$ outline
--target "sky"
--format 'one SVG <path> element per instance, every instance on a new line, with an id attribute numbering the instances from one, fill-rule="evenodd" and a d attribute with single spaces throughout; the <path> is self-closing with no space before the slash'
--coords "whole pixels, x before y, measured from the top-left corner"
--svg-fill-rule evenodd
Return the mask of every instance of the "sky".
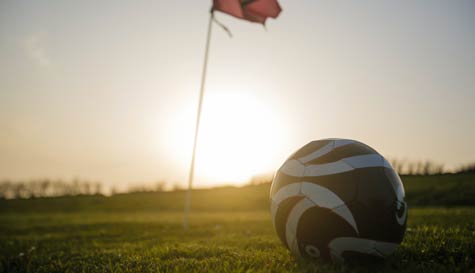
<path id="1" fill-rule="evenodd" d="M 370 145 L 387 158 L 416 161 L 430 160 L 452 168 L 475 160 L 475 61 L 475 1 L 383 1 L 379 0 L 345 1 L 299 1 L 281 0 L 282 14 L 275 20 L 269 20 L 265 27 L 219 13 L 215 16 L 232 31 L 232 39 L 217 25 L 213 26 L 201 128 L 197 152 L 195 186 L 200 187 L 233 183 L 239 186 L 255 174 L 274 172 L 291 153 L 310 141 L 330 137 L 355 139 Z M 185 185 L 188 173 L 209 13 L 210 1 L 199 0 L 179 1 L 34 1 L 0 0 L 0 179 L 24 180 L 41 178 L 93 180 L 115 187 L 160 181 Z"/>

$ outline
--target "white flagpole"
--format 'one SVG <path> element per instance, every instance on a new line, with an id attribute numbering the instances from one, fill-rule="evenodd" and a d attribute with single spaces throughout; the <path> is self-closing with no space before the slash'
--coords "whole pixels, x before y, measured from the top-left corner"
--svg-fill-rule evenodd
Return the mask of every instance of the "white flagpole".
<path id="1" fill-rule="evenodd" d="M 183 225 L 184 229 L 188 229 L 189 225 L 189 218 L 191 202 L 191 194 L 194 175 L 194 170 L 196 150 L 198 138 L 201 115 L 202 104 L 204 95 L 207 70 L 208 58 L 211 38 L 213 17 L 214 15 L 211 9 L 210 16 L 208 26 L 207 38 L 206 42 L 204 60 L 201 80 L 200 91 L 195 128 L 194 140 L 191 160 L 188 181 L 188 189 L 186 195 L 184 210 L 184 214 Z"/>

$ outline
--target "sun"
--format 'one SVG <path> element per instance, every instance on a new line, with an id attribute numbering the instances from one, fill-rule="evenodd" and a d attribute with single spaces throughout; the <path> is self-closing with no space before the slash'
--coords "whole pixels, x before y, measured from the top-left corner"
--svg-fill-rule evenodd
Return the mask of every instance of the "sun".
<path id="1" fill-rule="evenodd" d="M 270 104 L 249 92 L 227 91 L 229 92 L 209 92 L 204 99 L 197 149 L 195 171 L 195 185 L 205 187 L 226 184 L 238 185 L 245 183 L 254 175 L 272 171 L 280 163 L 276 161 L 279 148 L 285 140 L 285 134 L 282 130 L 282 123 Z M 196 113 L 192 113 L 197 110 L 190 105 L 175 116 L 176 122 L 171 133 L 175 136 L 169 146 L 171 154 L 177 159 L 189 163 L 193 138 L 194 120 Z"/>

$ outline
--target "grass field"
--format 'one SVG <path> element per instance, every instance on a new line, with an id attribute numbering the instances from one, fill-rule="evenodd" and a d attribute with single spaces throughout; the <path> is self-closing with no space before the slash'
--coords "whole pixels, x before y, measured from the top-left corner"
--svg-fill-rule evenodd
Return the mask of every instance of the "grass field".
<path id="1" fill-rule="evenodd" d="M 277 238 L 272 226 L 267 206 L 263 201 L 267 196 L 267 184 L 239 189 L 227 188 L 194 192 L 194 210 L 192 214 L 190 231 L 182 230 L 182 193 L 145 193 L 113 196 L 73 197 L 0 201 L 0 272 L 432 272 L 475 272 L 475 207 L 411 206 L 409 212 L 408 228 L 402 246 L 385 262 L 378 264 L 343 265 L 317 264 L 294 259 Z M 439 181 L 437 185 L 413 185 L 406 187 L 409 196 L 415 191 L 444 193 L 443 189 L 453 191 L 452 177 L 448 186 Z"/>

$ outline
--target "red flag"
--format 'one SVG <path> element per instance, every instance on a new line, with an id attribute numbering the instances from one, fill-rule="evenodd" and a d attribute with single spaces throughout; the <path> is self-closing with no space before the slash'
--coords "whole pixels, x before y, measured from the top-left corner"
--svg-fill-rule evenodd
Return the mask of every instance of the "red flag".
<path id="1" fill-rule="evenodd" d="M 265 24 L 267 17 L 276 18 L 282 10 L 277 0 L 213 0 L 213 6 L 212 11 L 217 10 L 228 14 L 238 18 L 254 22 Z"/>

